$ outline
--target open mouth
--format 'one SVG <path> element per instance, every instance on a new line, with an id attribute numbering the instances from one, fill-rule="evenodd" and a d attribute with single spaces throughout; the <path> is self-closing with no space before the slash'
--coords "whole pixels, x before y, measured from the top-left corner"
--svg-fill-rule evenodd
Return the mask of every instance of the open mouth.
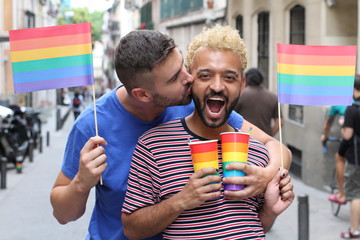
<path id="1" fill-rule="evenodd" d="M 207 107 L 211 115 L 217 116 L 217 115 L 221 114 L 222 111 L 225 105 L 225 102 L 223 98 L 221 97 L 210 97 L 206 102 Z"/>

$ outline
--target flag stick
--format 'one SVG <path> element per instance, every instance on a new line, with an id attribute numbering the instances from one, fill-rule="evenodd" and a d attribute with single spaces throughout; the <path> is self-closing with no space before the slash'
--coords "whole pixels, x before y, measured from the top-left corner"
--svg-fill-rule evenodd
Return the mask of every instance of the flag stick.
<path id="1" fill-rule="evenodd" d="M 280 106 L 280 102 L 278 102 L 278 114 L 279 122 L 278 120 L 279 124 L 278 122 L 279 126 L 279 130 L 280 146 L 280 152 L 281 164 L 281 168 L 284 168 L 283 160 L 283 156 L 282 145 L 283 145 L 282 138 L 281 121 L 281 117 L 280 108 L 281 110 Z"/>
<path id="2" fill-rule="evenodd" d="M 95 93 L 95 84 L 92 85 L 93 98 L 94 112 L 94 116 L 95 128 L 96 136 L 98 136 L 98 130 L 97 117 L 96 108 Z M 100 185 L 103 185 L 102 174 L 100 177 Z"/>

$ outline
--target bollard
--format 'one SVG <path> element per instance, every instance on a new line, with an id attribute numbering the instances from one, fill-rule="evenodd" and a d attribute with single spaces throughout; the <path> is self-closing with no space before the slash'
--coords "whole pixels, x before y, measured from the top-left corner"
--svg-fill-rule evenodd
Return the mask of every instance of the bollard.
<path id="1" fill-rule="evenodd" d="M 33 162 L 34 158 L 34 143 L 32 138 L 30 138 L 29 143 L 29 150 L 28 154 L 29 158 L 29 162 Z"/>
<path id="2" fill-rule="evenodd" d="M 46 136 L 46 145 L 49 146 L 50 144 L 50 133 L 51 132 L 47 131 Z"/>
<path id="3" fill-rule="evenodd" d="M 0 162 L 0 172 L 1 176 L 0 181 L 0 189 L 6 189 L 6 182 L 7 166 L 7 159 L 5 157 L 1 157 Z"/>
<path id="4" fill-rule="evenodd" d="M 41 134 L 39 137 L 39 153 L 42 153 L 43 149 L 43 138 Z"/>
<path id="5" fill-rule="evenodd" d="M 309 240 L 309 209 L 308 196 L 306 195 L 301 195 L 299 196 L 298 197 L 298 240 Z"/>
<path id="6" fill-rule="evenodd" d="M 56 115 L 56 130 L 57 132 L 60 128 L 61 130 L 61 109 L 59 108 L 57 108 Z"/>

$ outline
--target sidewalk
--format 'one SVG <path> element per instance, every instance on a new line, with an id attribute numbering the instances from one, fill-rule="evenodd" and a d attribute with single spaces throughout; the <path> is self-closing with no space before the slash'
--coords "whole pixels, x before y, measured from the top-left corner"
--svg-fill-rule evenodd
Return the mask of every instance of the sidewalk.
<path id="1" fill-rule="evenodd" d="M 89 198 L 87 210 L 83 217 L 77 221 L 64 225 L 60 225 L 52 215 L 52 209 L 49 198 L 51 189 L 60 169 L 65 144 L 67 136 L 73 123 L 73 117 L 69 117 L 65 123 L 63 128 L 55 133 L 55 119 L 49 118 L 43 129 L 43 152 L 34 151 L 34 160 L 31 164 L 28 160 L 25 160 L 22 174 L 17 174 L 15 169 L 7 171 L 7 189 L 0 189 L 0 239 L 5 240 L 31 240 L 35 239 L 40 240 L 50 239 L 54 240 L 73 239 L 84 239 L 87 233 L 87 228 L 94 200 L 93 192 Z M 50 145 L 46 147 L 46 131 L 50 131 Z"/>
<path id="2" fill-rule="evenodd" d="M 7 189 L 0 189 L 0 239 L 5 240 L 49 240 L 72 239 L 76 240 L 85 238 L 90 217 L 94 202 L 94 193 L 90 195 L 86 212 L 82 218 L 75 222 L 70 223 L 66 225 L 60 225 L 52 215 L 52 209 L 49 198 L 50 191 L 60 169 L 64 149 L 67 136 L 73 123 L 73 118 L 71 115 L 66 121 L 62 129 L 55 133 L 55 119 L 49 118 L 44 128 L 43 134 L 44 138 L 43 154 L 35 150 L 34 162 L 25 161 L 22 174 L 17 174 L 15 169 L 8 171 L 7 178 Z M 341 231 L 348 229 L 349 209 L 349 204 L 342 206 L 338 217 L 334 217 L 331 213 L 330 203 L 327 199 L 328 193 L 314 189 L 305 185 L 300 181 L 293 178 L 293 182 L 295 186 L 296 197 L 293 203 L 276 221 L 272 229 L 267 235 L 267 240 L 294 240 L 298 239 L 298 201 L 297 196 L 305 194 L 309 196 L 310 240 L 338 240 Z M 50 131 L 50 146 L 46 146 L 46 131 Z"/>
<path id="3" fill-rule="evenodd" d="M 307 195 L 309 203 L 309 240 L 340 240 L 340 232 L 345 231 L 349 228 L 349 204 L 343 205 L 337 217 L 332 215 L 330 202 L 327 200 L 329 193 L 317 190 L 311 187 L 307 186 L 297 179 L 293 177 L 294 189 L 296 196 L 292 205 L 283 213 L 278 217 L 272 228 L 267 235 L 267 240 L 293 240 L 298 239 L 298 196 L 302 196 Z"/>

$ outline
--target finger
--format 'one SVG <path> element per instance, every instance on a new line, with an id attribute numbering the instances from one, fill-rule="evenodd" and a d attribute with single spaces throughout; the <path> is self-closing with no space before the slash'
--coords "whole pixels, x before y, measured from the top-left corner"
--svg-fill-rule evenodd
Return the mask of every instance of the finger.
<path id="1" fill-rule="evenodd" d="M 295 194 L 293 190 L 290 190 L 282 194 L 281 200 L 282 199 L 284 201 L 286 201 L 287 200 L 292 202 L 295 197 Z"/>
<path id="2" fill-rule="evenodd" d="M 107 157 L 105 153 L 103 153 L 99 155 L 95 158 L 89 163 L 92 167 L 97 168 L 106 162 Z"/>
<path id="3" fill-rule="evenodd" d="M 256 180 L 257 179 L 252 176 L 243 176 L 241 177 L 229 177 L 223 178 L 223 182 L 226 184 L 234 184 L 251 185 L 256 181 Z"/>
<path id="4" fill-rule="evenodd" d="M 280 168 L 280 170 L 279 170 L 281 174 L 281 178 L 284 178 L 288 176 L 288 170 L 286 169 Z"/>
<path id="5" fill-rule="evenodd" d="M 105 155 L 106 154 L 106 150 L 101 146 L 99 146 L 95 148 L 90 152 L 88 153 L 88 157 L 92 159 L 94 159 L 102 155 Z"/>
<path id="6" fill-rule="evenodd" d="M 282 195 L 283 194 L 289 191 L 293 191 L 293 185 L 294 184 L 290 183 L 286 185 L 282 188 L 281 189 L 280 191 Z"/>
<path id="7" fill-rule="evenodd" d="M 97 136 L 93 137 L 92 137 L 87 141 L 82 150 L 86 151 L 90 151 L 95 147 L 99 145 L 107 145 L 107 143 L 104 138 Z"/>
<path id="8" fill-rule="evenodd" d="M 103 164 L 98 165 L 98 166 L 91 169 L 92 176 L 93 175 L 99 177 L 100 177 L 100 176 L 106 169 L 108 165 L 106 162 L 101 163 Z"/>
<path id="9" fill-rule="evenodd" d="M 215 182 L 221 185 L 220 183 L 221 181 L 221 180 L 220 176 L 216 175 L 208 175 L 208 176 L 198 179 L 193 180 L 192 183 L 195 187 L 200 187 L 214 184 Z"/>
<path id="10" fill-rule="evenodd" d="M 248 186 L 243 189 L 244 190 L 236 191 L 231 191 L 225 190 L 224 192 L 224 196 L 226 199 L 233 200 L 240 200 L 245 199 L 251 197 L 252 194 L 255 190 L 255 188 L 251 186 Z"/>
<path id="11" fill-rule="evenodd" d="M 222 188 L 222 184 L 220 183 L 211 183 L 209 184 L 208 184 L 202 187 L 201 190 L 203 193 L 207 193 L 211 192 L 218 191 Z"/>
<path id="12" fill-rule="evenodd" d="M 218 169 L 211 167 L 208 167 L 200 169 L 199 170 L 195 172 L 194 177 L 199 178 L 201 178 L 205 176 L 206 175 L 210 174 L 214 174 L 218 173 Z"/>
<path id="13" fill-rule="evenodd" d="M 289 184 L 291 182 L 291 178 L 289 175 L 287 176 L 286 177 L 281 179 L 279 183 L 279 187 L 282 188 Z"/>
<path id="14" fill-rule="evenodd" d="M 216 199 L 220 197 L 221 193 L 219 190 L 215 190 L 217 191 L 210 191 L 205 194 L 204 195 L 204 200 L 206 201 Z"/>
<path id="15" fill-rule="evenodd" d="M 94 149 L 89 152 L 85 152 L 85 154 L 82 150 L 80 157 L 80 160 L 82 163 L 86 165 L 89 164 L 91 165 L 94 160 L 100 156 L 105 155 L 105 149 L 102 147 L 100 146 Z M 97 165 L 99 165 L 98 163 Z"/>
<path id="16" fill-rule="evenodd" d="M 246 164 L 247 163 L 236 162 L 238 163 L 231 163 L 226 165 L 226 170 L 240 170 L 246 173 L 247 172 L 251 170 L 251 166 Z"/>

